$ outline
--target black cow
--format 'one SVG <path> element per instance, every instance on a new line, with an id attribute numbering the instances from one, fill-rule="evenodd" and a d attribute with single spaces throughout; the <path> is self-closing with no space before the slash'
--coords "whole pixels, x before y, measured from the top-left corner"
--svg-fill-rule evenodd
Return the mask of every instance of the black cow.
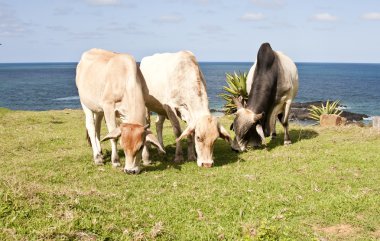
<path id="1" fill-rule="evenodd" d="M 291 144 L 288 129 L 288 120 L 291 103 L 298 91 L 298 71 L 293 61 L 281 52 L 273 51 L 269 43 L 263 43 L 260 48 L 257 55 L 257 60 L 250 70 L 247 79 L 247 91 L 250 93 L 245 107 L 240 100 L 234 99 L 237 109 L 236 116 L 231 127 L 235 132 L 236 136 L 232 144 L 232 148 L 237 151 L 244 151 L 249 143 L 254 146 L 258 146 L 265 142 L 265 136 L 272 135 L 273 138 L 276 134 L 275 129 L 276 118 L 278 117 L 285 130 L 284 145 Z"/>

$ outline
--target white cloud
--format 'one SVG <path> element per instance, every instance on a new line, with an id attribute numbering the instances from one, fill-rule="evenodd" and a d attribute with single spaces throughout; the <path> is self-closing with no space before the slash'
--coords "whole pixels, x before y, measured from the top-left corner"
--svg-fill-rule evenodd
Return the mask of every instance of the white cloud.
<path id="1" fill-rule="evenodd" d="M 183 17 L 179 15 L 173 14 L 169 15 L 163 15 L 157 18 L 157 19 L 152 20 L 155 21 L 162 23 L 178 23 L 183 21 Z"/>
<path id="2" fill-rule="evenodd" d="M 281 7 L 285 6 L 285 1 L 283 0 L 251 0 L 251 2 L 255 5 L 259 7 L 273 9 L 283 8 Z"/>
<path id="3" fill-rule="evenodd" d="M 58 7 L 54 9 L 53 12 L 54 15 L 69 15 L 69 14 L 73 13 L 74 9 L 75 8 L 69 7 Z"/>
<path id="4" fill-rule="evenodd" d="M 217 34 L 222 33 L 224 29 L 222 29 L 224 28 L 218 25 L 206 24 L 204 25 L 202 25 L 199 27 L 201 31 L 207 34 Z"/>
<path id="5" fill-rule="evenodd" d="M 366 13 L 362 15 L 362 19 L 369 20 L 380 20 L 380 12 L 369 12 L 371 13 Z"/>
<path id="6" fill-rule="evenodd" d="M 57 32 L 63 31 L 67 31 L 68 29 L 66 27 L 58 25 L 50 25 L 46 27 L 48 28 L 46 29 L 53 31 L 59 31 Z"/>
<path id="7" fill-rule="evenodd" d="M 265 19 L 265 16 L 261 13 L 247 13 L 240 17 L 241 20 L 246 21 L 259 21 Z"/>
<path id="8" fill-rule="evenodd" d="M 111 5 L 116 5 L 120 4 L 120 0 L 86 0 L 87 3 L 93 5 L 104 5 L 102 6 Z"/>
<path id="9" fill-rule="evenodd" d="M 20 36 L 25 34 L 30 31 L 29 26 L 32 24 L 26 24 L 19 19 L 16 15 L 15 11 L 7 5 L 3 4 L 0 3 L 0 37 L 11 37 Z"/>
<path id="10" fill-rule="evenodd" d="M 332 22 L 337 20 L 338 18 L 336 16 L 332 15 L 329 13 L 318 13 L 320 14 L 316 14 L 312 16 L 312 19 L 316 21 Z"/>

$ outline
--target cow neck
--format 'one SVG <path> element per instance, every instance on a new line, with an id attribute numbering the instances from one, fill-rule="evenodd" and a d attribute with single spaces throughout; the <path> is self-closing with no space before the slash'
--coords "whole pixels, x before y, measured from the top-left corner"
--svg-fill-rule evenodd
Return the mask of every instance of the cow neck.
<path id="1" fill-rule="evenodd" d="M 143 92 L 141 86 L 142 85 L 138 82 L 134 83 L 128 83 L 126 93 L 128 102 L 123 104 L 125 104 L 126 116 L 126 118 L 125 118 L 128 123 L 132 123 L 144 125 L 146 121 L 145 100 L 144 102 Z"/>

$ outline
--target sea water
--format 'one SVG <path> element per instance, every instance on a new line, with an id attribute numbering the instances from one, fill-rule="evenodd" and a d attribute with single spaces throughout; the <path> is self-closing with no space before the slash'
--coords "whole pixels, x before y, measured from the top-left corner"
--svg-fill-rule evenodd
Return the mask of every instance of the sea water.
<path id="1" fill-rule="evenodd" d="M 73 109 L 80 108 L 80 104 L 77 89 L 75 83 L 75 73 L 76 63 L 17 63 L 15 64 L 0 64 L 0 107 L 16 110 L 47 110 L 68 108 Z M 299 74 L 299 91 L 295 102 L 305 102 L 323 100 L 340 100 L 343 105 L 347 106 L 348 111 L 366 114 L 370 116 L 380 115 L 380 64 L 358 64 L 336 63 L 296 63 Z M 226 85 L 225 78 L 225 73 L 242 72 L 248 72 L 253 63 L 247 62 L 201 62 L 200 66 L 206 80 L 209 100 L 211 109 L 221 110 L 225 101 L 217 95 L 223 92 L 222 86 Z"/>

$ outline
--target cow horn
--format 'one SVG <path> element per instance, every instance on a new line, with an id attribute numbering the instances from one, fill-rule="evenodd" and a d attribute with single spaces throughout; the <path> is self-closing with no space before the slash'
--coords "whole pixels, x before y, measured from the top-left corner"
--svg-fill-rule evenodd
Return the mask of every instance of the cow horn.
<path id="1" fill-rule="evenodd" d="M 256 130 L 259 135 L 260 136 L 262 141 L 264 145 L 266 144 L 265 141 L 265 137 L 262 126 L 259 124 L 256 125 Z"/>
<path id="2" fill-rule="evenodd" d="M 105 136 L 101 141 L 101 142 L 111 139 L 118 139 L 121 135 L 121 130 L 119 126 L 118 128 L 116 128 Z"/>

